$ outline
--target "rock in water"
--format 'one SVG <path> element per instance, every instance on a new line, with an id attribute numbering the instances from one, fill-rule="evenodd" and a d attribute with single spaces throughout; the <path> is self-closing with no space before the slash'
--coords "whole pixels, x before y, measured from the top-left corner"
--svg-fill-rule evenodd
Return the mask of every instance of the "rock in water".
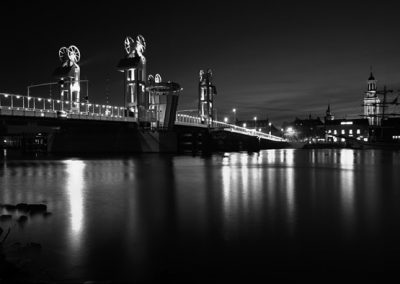
<path id="1" fill-rule="evenodd" d="M 42 213 L 47 211 L 47 206 L 44 204 L 29 204 L 28 207 L 29 212 L 32 214 L 38 213 Z"/>
<path id="2" fill-rule="evenodd" d="M 29 204 L 24 203 L 20 203 L 16 205 L 16 209 L 20 211 L 27 212 L 29 210 L 28 205 Z"/>
<path id="3" fill-rule="evenodd" d="M 8 214 L 4 214 L 0 216 L 0 221 L 7 221 L 12 219 L 12 216 Z"/>
<path id="4" fill-rule="evenodd" d="M 3 207 L 8 211 L 15 211 L 16 210 L 16 206 L 14 205 L 9 204 L 5 204 Z"/>
<path id="5" fill-rule="evenodd" d="M 28 219 L 28 217 L 24 215 L 21 215 L 17 220 L 17 222 L 21 224 L 25 223 Z"/>

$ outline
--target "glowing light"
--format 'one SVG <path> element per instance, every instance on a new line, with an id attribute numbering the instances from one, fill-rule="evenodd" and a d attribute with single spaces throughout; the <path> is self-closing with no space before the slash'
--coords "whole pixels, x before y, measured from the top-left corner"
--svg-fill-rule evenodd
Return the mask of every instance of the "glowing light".
<path id="1" fill-rule="evenodd" d="M 246 123 L 243 123 L 243 127 L 246 128 Z"/>
<path id="2" fill-rule="evenodd" d="M 344 125 L 352 125 L 353 123 L 353 121 L 343 121 L 339 124 Z"/>

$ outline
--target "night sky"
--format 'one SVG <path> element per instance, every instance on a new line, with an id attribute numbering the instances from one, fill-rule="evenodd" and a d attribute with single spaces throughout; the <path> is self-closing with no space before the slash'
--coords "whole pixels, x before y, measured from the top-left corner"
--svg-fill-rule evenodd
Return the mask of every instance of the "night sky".
<path id="1" fill-rule="evenodd" d="M 198 70 L 212 68 L 218 92 L 217 105 L 219 118 L 232 114 L 232 108 L 237 108 L 238 119 L 251 119 L 256 116 L 260 119 L 268 117 L 276 124 L 299 117 L 305 118 L 310 114 L 322 117 L 329 102 L 336 117 L 357 116 L 362 112 L 361 104 L 371 66 L 380 88 L 385 85 L 395 90 L 400 89 L 400 9 L 389 2 L 378 1 L 353 4 L 348 1 L 323 1 L 319 4 L 304 3 L 300 1 L 295 4 L 285 1 L 255 3 L 250 1 L 231 3 L 196 1 L 177 4 L 167 1 L 162 4 L 143 4 L 144 1 L 132 1 L 128 4 L 116 1 L 94 2 L 84 5 L 71 1 L 54 1 L 52 6 L 41 4 L 2 4 L 0 21 L 2 65 L 0 80 L 0 92 L 25 94 L 27 85 L 53 81 L 52 72 L 59 66 L 58 51 L 61 46 L 77 45 L 81 52 L 81 79 L 89 79 L 89 96 L 92 101 L 104 103 L 108 92 L 112 104 L 122 105 L 123 93 L 122 75 L 115 69 L 119 59 L 125 56 L 123 41 L 126 36 L 143 35 L 147 43 L 146 55 L 149 74 L 161 73 L 163 79 L 179 82 L 184 89 L 180 98 L 179 109 L 193 109 L 197 107 Z M 42 88 L 33 95 L 49 97 L 49 88 Z"/>

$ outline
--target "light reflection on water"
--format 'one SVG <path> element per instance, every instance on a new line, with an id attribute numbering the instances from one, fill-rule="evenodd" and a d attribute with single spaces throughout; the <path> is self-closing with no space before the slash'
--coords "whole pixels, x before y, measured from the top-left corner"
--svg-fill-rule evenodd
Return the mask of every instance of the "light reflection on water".
<path id="1" fill-rule="evenodd" d="M 84 207 L 84 202 L 85 200 L 83 191 L 86 189 L 85 184 L 85 162 L 78 160 L 66 160 L 65 162 L 66 180 L 65 189 L 67 193 L 68 199 L 70 222 L 70 236 L 69 238 L 71 242 L 71 255 L 75 255 L 79 252 L 81 248 L 82 234 L 82 229 L 84 225 L 85 216 L 83 211 Z"/>
<path id="2" fill-rule="evenodd" d="M 376 237 L 392 239 L 383 232 L 391 232 L 394 240 L 400 234 L 385 222 L 389 216 L 400 222 L 400 195 L 396 193 L 400 185 L 398 152 L 339 150 L 302 150 L 285 149 L 262 151 L 258 153 L 228 153 L 206 157 L 147 155 L 123 159 L 82 159 L 25 161 L 5 159 L 0 168 L 0 197 L 3 203 L 33 203 L 46 202 L 53 215 L 48 219 L 33 218 L 25 228 L 14 232 L 11 240 L 28 239 L 42 243 L 48 260 L 43 260 L 52 270 L 55 278 L 84 279 L 125 279 L 133 276 L 136 280 L 147 279 L 165 271 L 196 270 L 197 261 L 206 263 L 214 258 L 230 262 L 229 253 L 247 255 L 242 251 L 260 251 L 267 255 L 273 255 L 273 251 L 281 248 L 292 262 L 287 265 L 301 265 L 303 259 L 298 259 L 297 254 L 303 247 L 304 239 L 313 242 L 313 248 L 309 253 L 342 251 L 347 243 L 365 242 L 377 251 L 383 251 L 378 243 L 370 243 Z M 216 254 L 222 248 L 226 249 L 225 254 Z M 293 251 L 287 249 L 289 240 Z M 312 265 L 320 265 L 317 260 Z"/>

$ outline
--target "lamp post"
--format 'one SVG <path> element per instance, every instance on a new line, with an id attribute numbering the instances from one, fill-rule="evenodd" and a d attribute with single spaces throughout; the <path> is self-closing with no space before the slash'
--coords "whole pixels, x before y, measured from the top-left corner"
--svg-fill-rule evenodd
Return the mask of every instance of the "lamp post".
<path id="1" fill-rule="evenodd" d="M 243 123 L 243 127 L 246 128 L 246 123 Z"/>
<path id="2" fill-rule="evenodd" d="M 255 124 L 254 122 L 255 129 L 254 127 L 255 131 L 257 128 L 257 123 L 256 125 L 257 121 L 257 117 L 254 117 Z"/>
<path id="3" fill-rule="evenodd" d="M 269 127 L 269 135 L 271 135 L 271 129 L 272 123 L 270 122 L 268 123 Z"/>
<path id="4" fill-rule="evenodd" d="M 234 115 L 234 120 L 233 122 L 236 126 L 236 108 L 232 108 L 234 109 L 232 110 Z"/>
<path id="5" fill-rule="evenodd" d="M 226 117 L 224 117 L 224 122 L 227 123 L 228 123 L 228 118 Z"/>

